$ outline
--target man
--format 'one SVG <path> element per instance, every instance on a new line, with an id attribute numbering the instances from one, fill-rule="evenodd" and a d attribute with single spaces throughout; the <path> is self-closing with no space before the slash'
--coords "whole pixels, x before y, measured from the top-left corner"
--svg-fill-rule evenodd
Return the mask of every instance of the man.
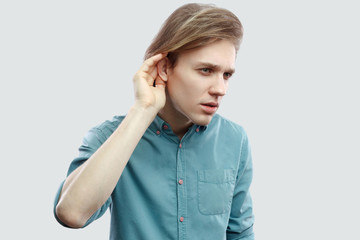
<path id="1" fill-rule="evenodd" d="M 144 63 L 134 77 L 135 102 L 126 116 L 118 116 L 90 130 L 79 150 L 79 157 L 73 160 L 66 179 L 60 188 L 55 203 L 55 215 L 58 221 L 65 226 L 75 228 L 84 227 L 99 217 L 110 207 L 111 215 L 110 239 L 215 239 L 254 239 L 252 206 L 249 188 L 252 177 L 252 163 L 248 141 L 244 130 L 236 124 L 219 116 L 216 112 L 227 89 L 229 79 L 234 72 L 236 54 L 242 37 L 242 26 L 237 17 L 229 11 L 211 5 L 187 4 L 176 10 L 166 21 L 146 53 Z"/>

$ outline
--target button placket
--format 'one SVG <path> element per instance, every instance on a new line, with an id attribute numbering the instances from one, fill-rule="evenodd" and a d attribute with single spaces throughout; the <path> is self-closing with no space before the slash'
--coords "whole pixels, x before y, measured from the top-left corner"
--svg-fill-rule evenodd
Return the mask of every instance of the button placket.
<path id="1" fill-rule="evenodd" d="M 187 136 L 184 136 L 182 140 L 178 142 L 177 159 L 177 190 L 178 210 L 177 208 L 178 213 L 178 217 L 179 225 L 178 224 L 179 230 L 179 239 L 183 239 L 182 240 L 186 239 L 186 221 L 184 221 L 186 216 L 187 203 L 186 190 L 186 185 L 184 181 L 184 176 L 186 176 L 186 161 L 184 153 L 184 148 L 183 143 Z"/>

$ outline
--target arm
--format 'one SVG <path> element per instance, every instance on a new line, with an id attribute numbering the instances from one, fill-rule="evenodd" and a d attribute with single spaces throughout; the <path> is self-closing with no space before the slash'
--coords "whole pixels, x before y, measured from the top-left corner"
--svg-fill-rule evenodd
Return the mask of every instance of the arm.
<path id="1" fill-rule="evenodd" d="M 253 213 L 251 195 L 250 197 L 249 188 L 252 180 L 253 172 L 251 154 L 249 145 L 246 135 L 241 146 L 240 165 L 238 175 L 236 182 L 230 215 L 229 221 L 227 229 L 227 240 L 254 240 L 253 226 L 254 222 L 254 217 Z"/>
<path id="2" fill-rule="evenodd" d="M 147 128 L 153 120 L 158 112 L 165 105 L 165 83 L 158 74 L 157 69 L 157 63 L 166 56 L 163 54 L 158 54 L 146 60 L 140 69 L 135 75 L 133 80 L 135 92 L 135 103 L 119 126 L 97 151 L 83 164 L 71 173 L 67 178 L 64 183 L 56 209 L 56 215 L 63 223 L 70 227 L 77 228 L 82 227 L 95 211 L 101 207 L 110 196 L 114 189 L 131 155 Z M 152 87 L 155 79 L 157 87 Z"/>

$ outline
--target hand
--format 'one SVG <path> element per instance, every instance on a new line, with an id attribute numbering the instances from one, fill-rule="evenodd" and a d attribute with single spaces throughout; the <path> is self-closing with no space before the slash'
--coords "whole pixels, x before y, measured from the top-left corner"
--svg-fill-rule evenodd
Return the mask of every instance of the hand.
<path id="1" fill-rule="evenodd" d="M 165 94 L 165 90 L 166 82 L 158 75 L 157 65 L 160 61 L 166 57 L 167 53 L 162 53 L 155 55 L 150 58 L 145 60 L 143 64 L 136 74 L 134 75 L 133 79 L 135 94 L 135 102 L 141 105 L 141 107 L 148 108 L 150 107 L 155 109 L 156 113 L 164 107 L 166 98 Z M 155 82 L 155 88 L 154 85 L 154 80 Z"/>

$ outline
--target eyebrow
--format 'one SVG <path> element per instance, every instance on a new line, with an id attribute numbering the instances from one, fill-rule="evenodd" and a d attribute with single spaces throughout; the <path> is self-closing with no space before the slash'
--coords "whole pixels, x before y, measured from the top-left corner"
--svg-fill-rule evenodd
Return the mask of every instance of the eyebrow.
<path id="1" fill-rule="evenodd" d="M 220 70 L 221 68 L 220 66 L 212 63 L 206 62 L 199 62 L 195 64 L 197 65 L 196 66 L 207 68 L 215 69 L 216 70 Z M 226 69 L 225 72 L 232 74 L 236 73 L 234 68 L 228 68 L 230 69 Z"/>

